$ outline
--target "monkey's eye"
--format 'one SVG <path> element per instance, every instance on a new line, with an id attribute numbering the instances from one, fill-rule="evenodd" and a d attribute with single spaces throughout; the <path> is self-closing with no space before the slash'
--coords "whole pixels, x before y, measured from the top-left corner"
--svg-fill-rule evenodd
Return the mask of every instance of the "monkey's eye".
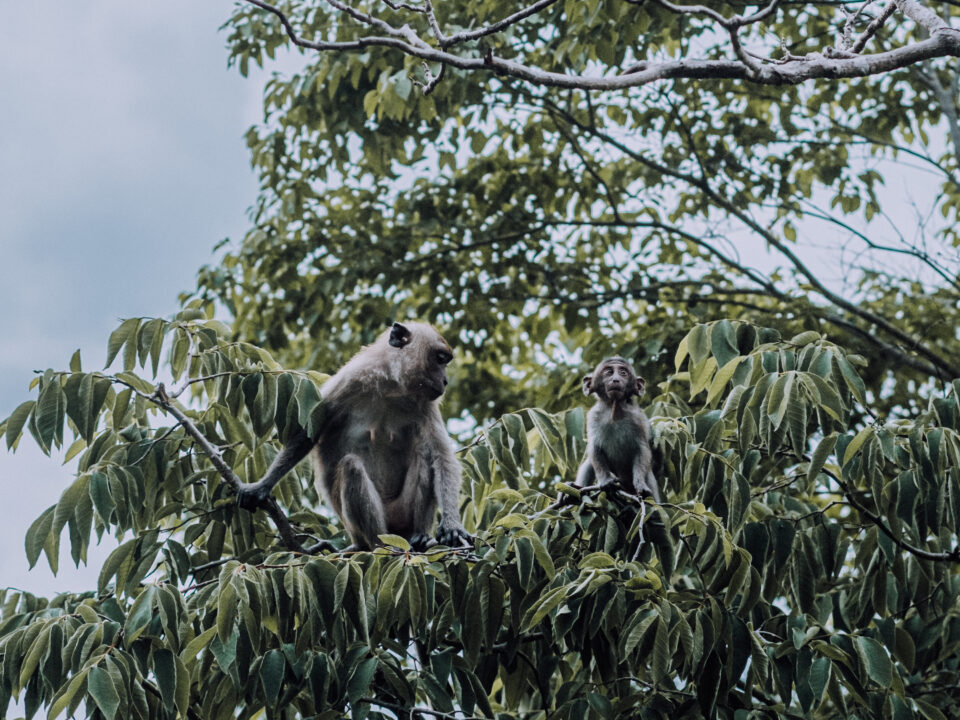
<path id="1" fill-rule="evenodd" d="M 440 350 L 436 354 L 436 360 L 440 365 L 445 365 L 451 362 L 453 358 L 451 354 L 445 351 Z"/>

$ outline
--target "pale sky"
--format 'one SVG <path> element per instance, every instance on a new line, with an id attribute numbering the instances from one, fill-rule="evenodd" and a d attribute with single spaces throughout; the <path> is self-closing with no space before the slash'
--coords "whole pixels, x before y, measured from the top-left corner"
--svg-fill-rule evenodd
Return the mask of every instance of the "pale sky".
<path id="1" fill-rule="evenodd" d="M 217 31 L 234 6 L 231 0 L 132 2 L 125 0 L 0 0 L 0 417 L 5 417 L 20 403 L 32 397 L 27 388 L 35 369 L 65 369 L 74 350 L 81 348 L 85 369 L 102 368 L 108 336 L 122 318 L 141 315 L 168 316 L 177 310 L 177 293 L 194 287 L 196 269 L 213 260 L 212 246 L 225 237 L 238 240 L 248 227 L 245 211 L 255 200 L 256 184 L 243 138 L 245 130 L 260 119 L 264 72 L 245 80 L 226 64 L 225 35 Z M 74 569 L 65 537 L 58 576 L 54 578 L 43 558 L 29 574 L 22 539 L 31 522 L 57 499 L 72 477 L 72 469 L 42 455 L 27 434 L 14 455 L 0 441 L 0 483 L 4 520 L 0 534 L 0 587 L 13 586 L 48 596 L 58 591 L 93 589 L 102 559 L 115 543 L 98 553 L 92 548 L 89 568 Z M 293 68 L 298 59 L 289 57 L 285 67 Z"/>

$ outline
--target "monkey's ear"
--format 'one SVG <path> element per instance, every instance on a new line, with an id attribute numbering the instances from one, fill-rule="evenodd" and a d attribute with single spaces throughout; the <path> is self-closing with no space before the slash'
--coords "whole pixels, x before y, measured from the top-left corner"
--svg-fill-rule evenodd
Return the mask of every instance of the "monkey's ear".
<path id="1" fill-rule="evenodd" d="M 392 347 L 403 348 L 410 342 L 412 335 L 411 331 L 405 326 L 399 323 L 394 322 L 390 331 L 390 334 L 388 342 Z"/>
<path id="2" fill-rule="evenodd" d="M 645 382 L 644 378 L 638 376 L 636 379 L 636 393 L 638 397 L 643 395 L 645 391 Z"/>
<path id="3" fill-rule="evenodd" d="M 592 375 L 587 375 L 583 376 L 582 385 L 583 391 L 585 395 L 589 395 L 594 392 L 592 381 Z"/>

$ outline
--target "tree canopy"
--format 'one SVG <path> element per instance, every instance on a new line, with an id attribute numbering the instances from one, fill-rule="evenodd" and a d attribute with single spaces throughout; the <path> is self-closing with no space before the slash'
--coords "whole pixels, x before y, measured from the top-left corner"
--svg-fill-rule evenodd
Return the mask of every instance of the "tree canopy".
<path id="1" fill-rule="evenodd" d="M 27 557 L 57 570 L 62 543 L 76 564 L 105 535 L 120 541 L 89 592 L 42 598 L 14 589 L 0 591 L 0 707 L 17 695 L 28 711 L 106 718 L 509 718 L 947 718 L 959 715 L 960 373 L 958 369 L 957 150 L 956 2 L 805 2 L 677 4 L 663 0 L 545 0 L 505 13 L 502 3 L 244 1 L 225 24 L 231 60 L 243 71 L 297 40 L 305 50 L 303 72 L 267 83 L 264 122 L 246 136 L 261 186 L 245 239 L 226 247 L 173 318 L 130 318 L 109 337 L 105 370 L 85 371 L 78 351 L 66 369 L 38 373 L 29 398 L 0 424 L 8 449 L 30 437 L 45 451 L 64 446 L 77 474 L 26 534 Z M 398 536 L 371 552 L 304 553 L 308 539 L 346 546 L 344 530 L 321 505 L 304 467 L 275 487 L 276 504 L 254 513 L 236 507 L 235 484 L 259 479 L 285 439 L 318 423 L 323 379 L 391 319 L 430 319 L 458 346 L 444 411 L 462 447 L 464 524 L 477 535 L 474 548 L 414 551 Z M 646 378 L 664 502 L 571 485 L 586 440 L 578 378 L 596 359 L 613 353 L 630 358 Z M 885 187 L 892 162 L 906 157 L 933 172 L 938 190 L 912 220 Z M 848 252 L 843 285 L 825 276 L 811 259 L 822 241 Z"/>
<path id="2" fill-rule="evenodd" d="M 449 407 L 493 418 L 519 404 L 549 405 L 563 379 L 571 379 L 563 348 L 584 348 L 587 361 L 596 361 L 614 340 L 653 380 L 665 377 L 669 352 L 697 320 L 743 317 L 793 333 L 820 326 L 851 347 L 880 356 L 870 371 L 873 389 L 892 367 L 916 380 L 957 377 L 953 308 L 956 301 L 957 123 L 957 73 L 949 62 L 919 61 L 896 73 L 880 73 L 849 82 L 826 80 L 782 87 L 721 78 L 653 83 L 605 92 L 547 85 L 484 70 L 458 70 L 453 64 L 428 95 L 415 85 L 424 81 L 421 59 L 391 47 L 366 44 L 359 51 L 308 52 L 303 72 L 269 81 L 264 95 L 265 122 L 246 137 L 262 184 L 249 235 L 201 277 L 201 292 L 230 306 L 243 337 L 280 352 L 295 365 L 333 368 L 357 334 L 366 342 L 394 315 L 431 319 L 461 334 L 463 369 Z M 681 62 L 731 56 L 730 38 L 709 14 L 673 11 L 669 2 L 540 2 L 536 11 L 476 40 L 456 44 L 462 54 L 491 52 L 555 72 L 609 78 L 633 62 Z M 827 50 L 872 28 L 864 57 L 910 45 L 930 33 L 914 18 L 938 11 L 945 22 L 960 12 L 954 3 L 787 3 L 741 28 L 744 48 L 764 55 L 771 67 L 801 56 L 832 63 Z M 300 37 L 349 43 L 372 31 L 355 16 L 360 11 L 428 35 L 429 3 L 377 3 L 358 4 L 289 2 L 278 5 Z M 239 3 L 228 27 L 232 60 L 243 70 L 291 41 L 279 18 L 249 3 Z M 928 168 L 940 193 L 918 199 L 917 221 L 899 195 L 896 209 L 882 202 L 889 160 Z M 801 249 L 824 236 L 854 257 L 844 293 L 818 275 Z M 501 3 L 445 3 L 440 12 L 444 35 L 498 24 Z M 752 261 L 760 247 L 770 248 L 779 272 Z M 504 365 L 538 375 L 517 389 Z M 747 12 L 747 3 L 715 3 L 724 16 Z M 910 258 L 927 271 L 918 277 L 900 271 Z M 893 394 L 893 404 L 910 403 L 908 394 Z"/>

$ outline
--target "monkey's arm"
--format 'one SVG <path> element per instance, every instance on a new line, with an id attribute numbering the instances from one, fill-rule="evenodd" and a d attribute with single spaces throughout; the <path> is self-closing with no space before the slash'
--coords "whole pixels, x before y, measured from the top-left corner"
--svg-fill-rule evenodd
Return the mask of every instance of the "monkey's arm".
<path id="1" fill-rule="evenodd" d="M 642 419 L 643 432 L 639 449 L 634 460 L 633 473 L 633 481 L 634 489 L 640 497 L 652 497 L 657 504 L 661 501 L 657 481 L 653 469 L 653 454 L 650 442 L 652 435 L 652 425 L 644 413 Z"/>
<path id="2" fill-rule="evenodd" d="M 617 476 L 613 469 L 605 452 L 599 448 L 595 448 L 593 452 L 589 454 L 585 464 L 589 463 L 592 470 L 592 474 L 598 484 L 602 486 L 607 486 L 618 482 Z M 580 473 L 577 474 L 579 479 Z"/>
<path id="3" fill-rule="evenodd" d="M 460 464 L 454 452 L 452 444 L 441 424 L 438 441 L 440 449 L 434 462 L 433 487 L 441 512 L 441 516 L 436 535 L 437 543 L 451 547 L 472 546 L 472 537 L 464 528 L 459 517 L 459 497 L 462 481 Z"/>
<path id="4" fill-rule="evenodd" d="M 578 470 L 575 482 L 574 484 L 578 487 L 585 487 L 593 484 L 596 477 L 596 473 L 588 453 L 588 457 L 583 461 Z"/>
<path id="5" fill-rule="evenodd" d="M 248 510 L 256 510 L 270 495 L 273 487 L 308 454 L 315 442 L 310 439 L 305 431 L 301 429 L 274 459 L 263 478 L 255 483 L 242 483 L 238 489 L 238 505 Z"/>
<path id="6" fill-rule="evenodd" d="M 661 502 L 657 481 L 651 467 L 650 451 L 647 449 L 646 453 L 639 453 L 635 461 L 633 469 L 633 483 L 635 492 L 641 497 L 652 497 L 656 503 Z"/>

